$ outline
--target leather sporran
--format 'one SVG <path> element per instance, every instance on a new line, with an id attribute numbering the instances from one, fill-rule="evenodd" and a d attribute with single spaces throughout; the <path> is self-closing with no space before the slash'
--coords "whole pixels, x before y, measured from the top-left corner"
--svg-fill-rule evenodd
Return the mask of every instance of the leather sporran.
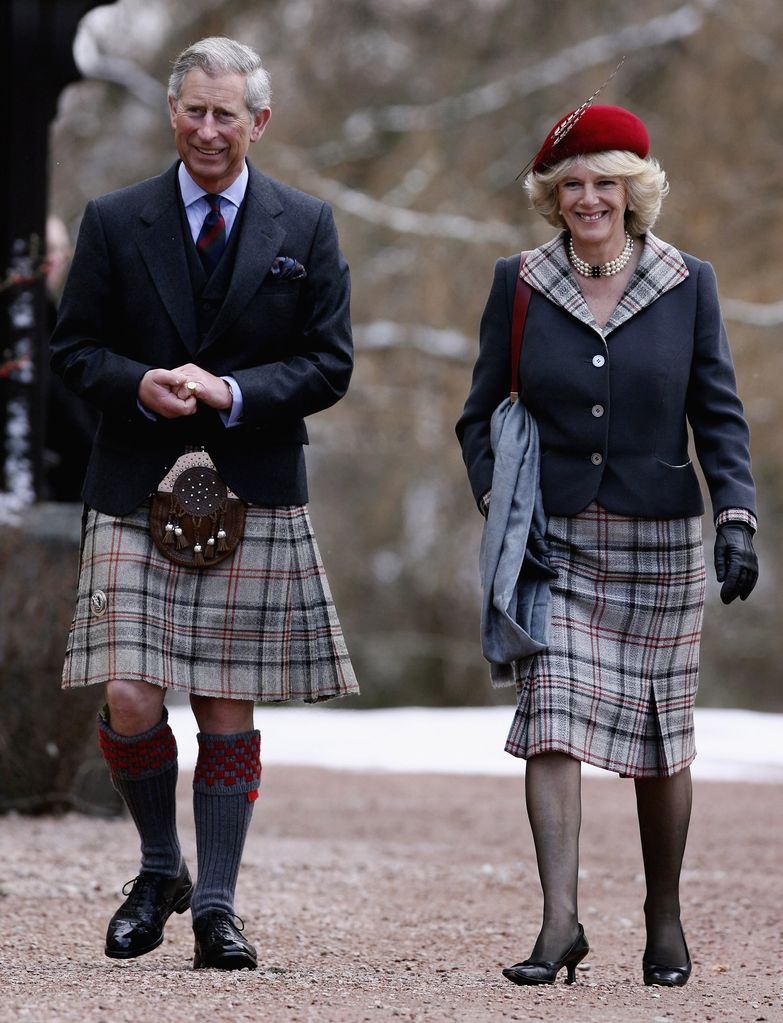
<path id="1" fill-rule="evenodd" d="M 152 498 L 150 513 L 150 532 L 157 549 L 172 563 L 191 568 L 207 568 L 220 562 L 233 553 L 244 534 L 246 505 L 228 490 L 205 451 L 182 456 Z"/>

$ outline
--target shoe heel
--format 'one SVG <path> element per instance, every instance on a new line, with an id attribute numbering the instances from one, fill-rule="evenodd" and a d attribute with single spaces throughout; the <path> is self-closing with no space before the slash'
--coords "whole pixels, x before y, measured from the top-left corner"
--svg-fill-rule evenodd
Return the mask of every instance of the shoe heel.
<path id="1" fill-rule="evenodd" d="M 567 971 L 566 984 L 574 984 L 576 980 L 576 968 L 587 955 L 589 951 L 589 947 L 584 939 L 585 943 L 582 947 L 578 948 L 568 959 L 564 961 Z"/>
<path id="2" fill-rule="evenodd" d="M 193 888 L 192 885 L 184 895 L 175 903 L 173 908 L 176 913 L 181 914 L 185 913 L 190 907 Z"/>

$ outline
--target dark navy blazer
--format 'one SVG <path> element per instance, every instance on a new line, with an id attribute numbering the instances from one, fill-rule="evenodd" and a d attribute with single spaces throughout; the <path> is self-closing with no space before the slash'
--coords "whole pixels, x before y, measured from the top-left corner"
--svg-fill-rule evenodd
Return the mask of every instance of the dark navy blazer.
<path id="1" fill-rule="evenodd" d="M 99 408 L 101 419 L 82 493 L 87 504 L 110 515 L 127 514 L 152 492 L 186 445 L 205 445 L 230 488 L 249 503 L 272 505 L 304 503 L 308 498 L 302 445 L 308 441 L 303 417 L 332 405 L 345 393 L 352 372 L 353 356 L 349 314 L 349 273 L 339 249 L 332 213 L 326 203 L 264 176 L 251 166 L 242 212 L 230 285 L 206 335 L 201 337 L 185 246 L 193 241 L 184 235 L 176 163 L 164 174 L 88 203 L 52 341 L 52 365 L 70 388 Z M 139 382 L 151 367 L 171 368 L 192 361 L 215 375 L 233 375 L 241 388 L 244 400 L 242 424 L 227 430 L 216 411 L 201 405 L 195 416 L 149 421 L 136 406 Z M 278 280 L 269 272 L 275 257 L 283 255 L 297 260 L 307 269 L 304 279 Z"/>
<path id="2" fill-rule="evenodd" d="M 519 376 L 519 395 L 538 423 L 541 446 L 541 486 L 546 514 L 573 515 L 595 501 L 614 513 L 645 517 L 672 518 L 700 515 L 704 509 L 699 483 L 688 453 L 688 422 L 692 430 L 696 452 L 708 486 L 715 515 L 728 508 L 755 510 L 755 494 L 750 465 L 748 430 L 736 390 L 734 370 L 719 307 L 715 277 L 710 264 L 682 254 L 689 275 L 610 331 L 606 336 L 536 290 L 529 304 Z M 489 437 L 491 412 L 509 391 L 511 311 L 519 264 L 519 255 L 497 261 L 493 284 L 481 322 L 480 347 L 469 395 L 456 428 L 476 502 L 491 488 L 493 460 Z"/>

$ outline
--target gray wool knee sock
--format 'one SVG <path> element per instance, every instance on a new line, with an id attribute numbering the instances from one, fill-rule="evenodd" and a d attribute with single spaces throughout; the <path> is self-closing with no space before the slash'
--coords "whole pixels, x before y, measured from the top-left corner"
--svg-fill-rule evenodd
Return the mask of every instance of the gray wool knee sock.
<path id="1" fill-rule="evenodd" d="M 234 896 L 244 844 L 260 782 L 260 733 L 256 730 L 232 735 L 197 734 L 199 749 L 193 784 L 193 793 L 198 863 L 198 875 L 191 902 L 193 920 L 211 910 L 219 910 L 234 915 Z"/>
<path id="2" fill-rule="evenodd" d="M 181 867 L 182 855 L 176 827 L 176 786 L 178 773 L 176 740 L 169 726 L 165 708 L 161 721 L 147 732 L 132 736 L 122 736 L 110 729 L 105 710 L 98 714 L 98 731 L 100 747 L 110 771 L 113 785 L 125 801 L 139 834 L 141 842 L 141 870 L 175 877 Z"/>

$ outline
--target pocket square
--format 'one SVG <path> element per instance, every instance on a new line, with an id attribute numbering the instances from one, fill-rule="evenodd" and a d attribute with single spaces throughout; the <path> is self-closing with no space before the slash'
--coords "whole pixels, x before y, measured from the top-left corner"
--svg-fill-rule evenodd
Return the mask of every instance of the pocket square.
<path id="1" fill-rule="evenodd" d="M 270 271 L 270 275 L 277 281 L 302 279 L 306 277 L 307 273 L 303 265 L 291 257 L 283 256 L 277 256 L 273 262 Z"/>

